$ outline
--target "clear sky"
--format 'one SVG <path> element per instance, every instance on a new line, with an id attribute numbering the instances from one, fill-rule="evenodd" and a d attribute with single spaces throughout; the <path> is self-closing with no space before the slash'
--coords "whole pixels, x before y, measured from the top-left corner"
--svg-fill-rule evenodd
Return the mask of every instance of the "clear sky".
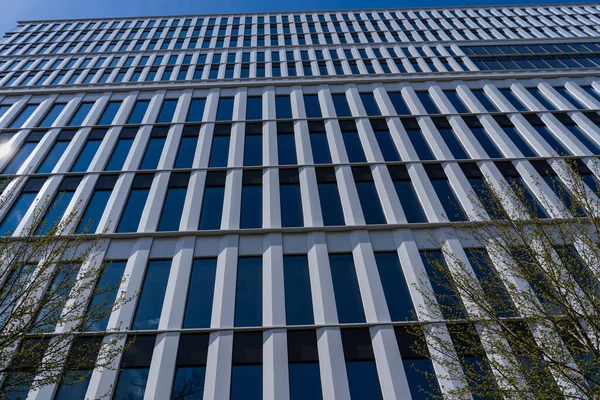
<path id="1" fill-rule="evenodd" d="M 447 0 L 422 0 L 418 1 L 400 0 L 289 0 L 282 1 L 263 0 L 0 0 L 0 34 L 13 29 L 18 20 L 108 17 L 185 14 L 220 13 L 275 11 L 330 9 L 394 7 L 439 6 L 532 3 L 536 0 L 459 0 L 454 2 Z M 566 2 L 566 0 L 537 0 L 546 3 L 557 2 Z"/>

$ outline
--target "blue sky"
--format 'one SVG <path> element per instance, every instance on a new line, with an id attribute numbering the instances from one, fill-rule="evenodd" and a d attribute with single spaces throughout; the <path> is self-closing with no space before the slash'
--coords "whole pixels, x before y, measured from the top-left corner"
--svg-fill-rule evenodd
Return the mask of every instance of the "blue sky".
<path id="1" fill-rule="evenodd" d="M 79 18 L 157 15 L 245 12 L 329 9 L 391 7 L 438 6 L 461 5 L 472 5 L 522 3 L 529 0 L 460 0 L 456 2 L 445 0 L 421 0 L 417 2 L 406 0 L 397 1 L 389 0 L 289 0 L 283 1 L 261 0 L 210 0 L 206 1 L 198 0 L 0 0 L 0 33 L 14 29 L 17 20 Z M 551 0 L 540 0 L 544 2 L 554 2 Z"/>

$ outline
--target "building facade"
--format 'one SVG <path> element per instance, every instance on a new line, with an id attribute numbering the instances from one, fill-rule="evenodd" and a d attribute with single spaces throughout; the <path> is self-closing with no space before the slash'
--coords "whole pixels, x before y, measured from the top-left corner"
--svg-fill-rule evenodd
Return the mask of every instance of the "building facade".
<path id="1" fill-rule="evenodd" d="M 0 213 L 0 230 L 19 236 L 31 223 L 37 199 L 62 199 L 55 220 L 82 205 L 80 231 L 87 227 L 108 239 L 96 258 L 111 261 L 107 276 L 122 281 L 120 289 L 128 295 L 140 294 L 96 326 L 100 332 L 119 327 L 138 332 L 134 344 L 117 360 L 123 369 L 92 370 L 87 380 L 78 386 L 54 385 L 28 392 L 28 400 L 97 398 L 108 392 L 115 399 L 425 399 L 418 387 L 452 387 L 456 381 L 428 382 L 415 368 L 443 376 L 440 367 L 412 350 L 416 338 L 406 330 L 415 317 L 425 318 L 421 285 L 428 285 L 428 259 L 423 252 L 441 256 L 428 236 L 432 231 L 466 260 L 476 243 L 464 243 L 450 235 L 450 220 L 468 220 L 486 209 L 471 193 L 485 180 L 497 188 L 505 181 L 518 182 L 535 199 L 557 202 L 551 186 L 534 183 L 558 172 L 555 155 L 579 158 L 582 171 L 595 183 L 593 156 L 600 153 L 600 5 L 592 4 L 332 11 L 20 22 L 0 43 L 0 172 L 26 177 L 25 185 Z"/>

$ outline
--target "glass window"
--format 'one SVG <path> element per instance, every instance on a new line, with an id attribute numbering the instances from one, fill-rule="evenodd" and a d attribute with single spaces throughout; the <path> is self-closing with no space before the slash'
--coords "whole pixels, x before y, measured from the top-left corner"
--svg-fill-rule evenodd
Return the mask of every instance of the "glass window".
<path id="1" fill-rule="evenodd" d="M 88 170 L 89 166 L 102 142 L 107 131 L 106 129 L 93 129 L 90 133 L 84 146 L 75 162 L 71 168 L 71 172 L 84 172 Z"/>
<path id="2" fill-rule="evenodd" d="M 343 94 L 332 94 L 332 97 L 337 116 L 340 117 L 347 117 L 352 115 L 347 99 L 346 95 L 342 93 Z"/>
<path id="3" fill-rule="evenodd" d="M 411 113 L 407 105 L 402 96 L 401 92 L 389 92 L 388 95 L 396 111 L 397 115 L 411 115 Z"/>
<path id="4" fill-rule="evenodd" d="M 385 161 L 391 162 L 396 161 L 400 161 L 400 156 L 393 140 L 390 132 L 385 121 L 386 120 L 371 120 L 370 122 L 380 149 Z"/>
<path id="5" fill-rule="evenodd" d="M 392 321 L 403 321 L 415 319 L 414 308 L 410 294 L 398 256 L 397 252 L 381 252 L 375 254 L 375 259 L 383 287 L 388 308 Z"/>
<path id="6" fill-rule="evenodd" d="M 442 251 L 438 250 L 430 250 L 426 251 L 420 251 L 421 258 L 430 281 L 433 292 L 441 310 L 442 315 L 444 319 L 463 319 L 466 315 L 466 311 L 458 293 L 454 286 L 453 282 L 449 282 L 449 273 L 447 273 L 447 266 Z"/>
<path id="7" fill-rule="evenodd" d="M 118 177 L 115 175 L 110 175 L 108 176 L 101 176 L 96 183 L 95 189 L 83 213 L 80 221 L 76 230 L 76 233 L 95 233 L 102 215 L 103 214 Z"/>
<path id="8" fill-rule="evenodd" d="M 206 259 L 195 259 L 193 263 L 187 298 L 183 328 L 206 328 L 210 327 L 215 279 L 217 261 L 216 257 Z"/>
<path id="9" fill-rule="evenodd" d="M 487 132 L 476 117 L 463 117 L 465 122 L 475 137 L 482 146 L 490 158 L 503 158 L 503 155 L 496 144 L 491 138 Z"/>
<path id="10" fill-rule="evenodd" d="M 371 172 L 370 167 L 352 167 L 352 171 L 366 224 L 385 224 L 386 222 L 385 216 L 382 208 L 374 181 Z"/>
<path id="11" fill-rule="evenodd" d="M 127 121 L 127 124 L 139 124 L 141 123 L 148 108 L 150 101 L 148 100 L 138 100 L 135 105 Z"/>
<path id="12" fill-rule="evenodd" d="M 388 169 L 393 181 L 394 186 L 402 206 L 407 222 L 411 223 L 428 222 L 420 201 L 405 165 L 388 165 Z"/>
<path id="13" fill-rule="evenodd" d="M 137 307 L 132 326 L 132 330 L 146 330 L 158 328 L 171 266 L 171 260 L 150 260 L 147 266 L 143 285 L 137 300 Z"/>
<path id="14" fill-rule="evenodd" d="M 372 93 L 361 93 L 360 96 L 367 115 L 370 116 L 380 116 L 381 112 L 374 96 Z"/>
<path id="15" fill-rule="evenodd" d="M 175 161 L 174 168 L 190 168 L 192 167 L 197 145 L 199 133 L 199 127 L 195 126 L 184 126 L 180 143 Z"/>
<path id="16" fill-rule="evenodd" d="M 536 88 L 528 88 L 529 93 L 547 110 L 557 110 L 557 108 L 541 91 Z"/>
<path id="17" fill-rule="evenodd" d="M 529 111 L 522 102 L 514 93 L 510 88 L 506 88 L 504 89 L 500 89 L 500 91 L 512 106 L 518 111 Z"/>
<path id="18" fill-rule="evenodd" d="M 121 367 L 113 395 L 113 400 L 142 400 L 144 397 L 146 384 L 147 382 L 151 360 L 156 338 L 154 335 L 142 335 L 127 339 L 126 348 L 121 361 Z"/>
<path id="19" fill-rule="evenodd" d="M 211 171 L 207 173 L 202 204 L 200 221 L 199 226 L 199 230 L 204 230 L 219 229 L 221 225 L 222 213 L 224 197 L 226 174 L 224 171 Z"/>
<path id="20" fill-rule="evenodd" d="M 230 133 L 231 125 L 215 125 L 213 135 L 210 158 L 209 161 L 209 167 L 223 167 L 227 166 L 228 155 L 229 151 L 230 137 Z"/>
<path id="21" fill-rule="evenodd" d="M 187 192 L 187 188 L 190 175 L 189 173 L 173 173 L 170 177 L 167 191 L 157 231 L 178 231 L 181 217 Z"/>
<path id="22" fill-rule="evenodd" d="M 53 198 L 51 202 L 49 202 L 45 214 L 41 220 L 36 232 L 37 235 L 44 235 L 52 230 L 60 228 L 59 222 L 73 197 L 76 189 L 81 181 L 81 177 L 65 177 L 60 185 L 56 194 Z"/>
<path id="23" fill-rule="evenodd" d="M 95 103 L 93 102 L 82 102 L 79 106 L 75 114 L 71 118 L 67 126 L 81 126 Z"/>
<path id="24" fill-rule="evenodd" d="M 342 136 L 348 157 L 348 158 L 351 163 L 356 162 L 366 162 L 366 158 L 356 126 L 353 120 L 348 121 L 340 121 L 340 127 L 342 131 Z"/>
<path id="25" fill-rule="evenodd" d="M 276 103 L 276 119 L 287 119 L 292 118 L 291 101 L 289 95 L 278 95 L 275 97 Z"/>
<path id="26" fill-rule="evenodd" d="M 206 100 L 205 98 L 192 98 L 186 119 L 187 122 L 202 122 L 203 116 Z"/>
<path id="27" fill-rule="evenodd" d="M 288 255 L 283 258 L 285 294 L 286 318 L 286 324 L 291 325 L 308 325 L 314 323 L 310 282 L 308 259 L 306 255 Z"/>
<path id="28" fill-rule="evenodd" d="M 118 140 L 113 150 L 109 160 L 105 169 L 107 171 L 120 171 L 123 167 L 133 143 L 134 140 L 137 133 L 137 128 L 124 128 L 121 132 Z"/>
<path id="29" fill-rule="evenodd" d="M 297 164 L 297 160 L 295 142 L 294 132 L 292 123 L 278 123 L 277 126 L 278 133 L 277 134 L 277 139 L 278 159 L 279 165 L 293 165 Z"/>
<path id="30" fill-rule="evenodd" d="M 470 158 L 462 144 L 446 118 L 434 118 L 433 121 L 437 128 L 445 143 L 448 147 L 454 158 L 455 159 L 468 159 Z"/>
<path id="31" fill-rule="evenodd" d="M 11 128 L 22 128 L 26 121 L 28 120 L 39 105 L 40 104 L 27 104 L 21 111 L 8 127 Z"/>
<path id="32" fill-rule="evenodd" d="M 102 341 L 102 337 L 78 337 L 73 343 L 66 361 L 64 377 L 57 390 L 54 400 L 69 400 L 73 399 L 84 398 L 96 361 Z"/>
<path id="33" fill-rule="evenodd" d="M 40 127 L 48 127 L 52 126 L 64 109 L 67 103 L 55 103 L 52 107 L 47 113 L 43 120 L 37 125 Z"/>
<path id="34" fill-rule="evenodd" d="M 110 315 L 110 311 L 118 293 L 120 284 L 126 267 L 126 261 L 114 261 L 106 260 L 100 276 L 94 288 L 88 308 L 87 314 L 89 315 L 93 323 L 88 328 L 89 331 L 104 331 L 106 329 Z"/>
<path id="35" fill-rule="evenodd" d="M 352 254 L 330 254 L 329 258 L 338 318 L 339 323 L 356 323 L 365 322 L 365 317 L 362 303 L 362 299 L 359 288 Z"/>
<path id="36" fill-rule="evenodd" d="M 238 260 L 235 305 L 235 313 L 234 326 L 262 326 L 262 256 L 256 256 L 254 257 L 240 257 Z"/>
<path id="37" fill-rule="evenodd" d="M 246 129 L 244 141 L 244 166 L 258 166 L 262 165 L 262 124 L 258 123 L 251 123 L 246 124 Z"/>
<path id="38" fill-rule="evenodd" d="M 403 119 L 401 120 L 408 136 L 420 160 L 436 160 L 429 145 L 422 132 L 420 127 L 416 119 L 409 118 L 411 119 Z"/>
<path id="39" fill-rule="evenodd" d="M 281 222 L 282 227 L 299 227 L 303 226 L 303 220 L 302 203 L 300 187 L 298 170 L 294 169 L 280 169 L 279 173 L 280 187 Z"/>
<path id="40" fill-rule="evenodd" d="M 456 91 L 452 90 L 445 90 L 444 93 L 447 97 L 450 102 L 454 107 L 458 113 L 470 113 L 470 111 L 460 97 Z"/>
<path id="41" fill-rule="evenodd" d="M 345 225 L 344 216 L 342 207 L 334 168 L 317 168 L 316 171 L 319 196 L 324 226 Z"/>
<path id="42" fill-rule="evenodd" d="M 320 118 L 322 117 L 319 100 L 317 94 L 310 95 L 304 94 L 304 100 L 307 118 Z"/>
<path id="43" fill-rule="evenodd" d="M 156 169 L 160 160 L 163 149 L 168 133 L 168 128 L 164 127 L 153 127 L 141 164 L 139 168 L 141 170 L 147 170 Z"/>
<path id="44" fill-rule="evenodd" d="M 247 99 L 246 120 L 258 120 L 262 119 L 262 96 L 249 96 Z"/>
<path id="45" fill-rule="evenodd" d="M 247 170 L 243 172 L 243 177 L 241 205 L 240 228 L 244 229 L 253 228 L 258 228 L 262 227 L 262 170 Z"/>
<path id="46" fill-rule="evenodd" d="M 435 378 L 436 374 L 431 361 L 426 355 L 420 353 L 420 349 L 426 349 L 426 345 L 424 337 L 416 335 L 413 331 L 408 328 L 395 325 L 394 329 L 410 391 L 412 399 L 417 400 L 428 400 L 432 394 L 439 394 L 439 387 Z"/>
<path id="47" fill-rule="evenodd" d="M 36 171 L 36 173 L 50 173 L 57 165 L 59 160 L 60 160 L 73 137 L 76 131 L 62 131 L 60 135 L 57 138 L 52 147 L 46 155 Z"/>
<path id="48" fill-rule="evenodd" d="M 419 100 L 423 106 L 427 114 L 439 114 L 440 112 L 438 108 L 433 101 L 428 91 L 416 91 L 416 94 Z"/>
<path id="49" fill-rule="evenodd" d="M 151 174 L 137 174 L 133 182 L 132 187 L 118 226 L 117 228 L 117 232 L 136 232 L 140 221 L 141 217 L 149 192 L 152 182 L 154 176 Z"/>
<path id="50" fill-rule="evenodd" d="M 351 398 L 358 399 L 382 399 L 382 396 L 372 346 L 370 333 L 368 328 L 340 329 L 341 334 L 350 393 Z"/>
<path id="51" fill-rule="evenodd" d="M 194 400 L 203 398 L 206 367 L 209 339 L 209 333 L 195 333 L 191 334 L 182 334 L 179 339 L 179 345 L 177 350 L 175 374 L 171 400 Z"/>
<path id="52" fill-rule="evenodd" d="M 331 156 L 324 124 L 319 121 L 310 121 L 309 124 L 309 135 L 311 143 L 311 147 L 313 156 L 313 162 L 316 164 L 328 164 L 332 162 Z"/>
<path id="53" fill-rule="evenodd" d="M 515 145 L 521 152 L 525 157 L 537 157 L 537 155 L 531 147 L 512 124 L 507 116 L 495 116 L 496 122 L 500 125 L 504 132 Z"/>
<path id="54" fill-rule="evenodd" d="M 98 122 L 98 125 L 108 125 L 112 124 L 115 117 L 120 107 L 121 107 L 122 101 L 110 101 L 107 105 L 103 113 Z"/>
<path id="55" fill-rule="evenodd" d="M 170 123 L 172 120 L 178 103 L 178 99 L 167 99 L 169 100 L 164 100 L 156 122 L 159 123 Z"/>
<path id="56" fill-rule="evenodd" d="M 556 154 L 564 156 L 571 155 L 569 151 L 564 145 L 548 128 L 540 118 L 536 115 L 525 115 L 527 120 L 533 127 L 537 132 L 548 144 Z"/>
<path id="57" fill-rule="evenodd" d="M 223 97 L 219 99 L 216 121 L 231 121 L 232 119 L 233 111 L 234 97 Z"/>
<path id="58" fill-rule="evenodd" d="M 290 400 L 321 399 L 322 396 L 316 332 L 313 330 L 287 330 L 287 342 Z"/>
<path id="59" fill-rule="evenodd" d="M 262 357 L 263 332 L 235 332 L 233 335 L 233 345 L 232 364 L 231 383 L 230 400 L 262 400 L 263 396 L 262 389 Z"/>
<path id="60" fill-rule="evenodd" d="M 29 157 L 45 133 L 46 132 L 32 132 L 15 155 L 2 172 L 2 174 L 14 174 L 18 172 L 18 171 Z M 6 146 L 8 144 L 3 144 Z"/>
<path id="61" fill-rule="evenodd" d="M 471 91 L 473 95 L 474 95 L 484 108 L 486 110 L 489 112 L 495 112 L 499 111 L 486 94 L 483 89 L 472 89 Z"/>
<path id="62" fill-rule="evenodd" d="M 466 214 L 460 205 L 458 199 L 454 193 L 446 176 L 442 166 L 438 164 L 429 164 L 424 166 L 430 179 L 432 185 L 443 207 L 445 216 L 451 221 L 463 221 L 467 220 Z"/>

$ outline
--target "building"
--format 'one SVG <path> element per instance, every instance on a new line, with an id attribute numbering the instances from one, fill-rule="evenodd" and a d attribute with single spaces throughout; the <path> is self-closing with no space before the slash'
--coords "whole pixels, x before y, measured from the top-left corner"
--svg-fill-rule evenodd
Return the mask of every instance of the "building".
<path id="1" fill-rule="evenodd" d="M 600 40 L 600 5 L 588 4 L 428 9 L 387 9 L 19 22 L 0 44 L 0 140 L 4 147 L 0 173 L 28 176 L 22 191 L 0 214 L 0 228 L 17 236 L 30 224 L 33 200 L 62 194 L 61 213 L 81 202 L 84 222 L 91 220 L 93 233 L 107 232 L 108 242 L 99 257 L 112 261 L 108 275 L 117 279 L 126 276 L 121 288 L 130 296 L 141 290 L 137 300 L 115 311 L 98 331 L 121 325 L 142 332 L 121 360 L 125 369 L 96 371 L 79 387 L 51 386 L 29 393 L 29 400 L 95 398 L 114 389 L 114 399 L 200 399 L 252 399 L 390 399 L 427 398 L 417 387 L 429 385 L 412 366 L 435 373 L 437 366 L 412 351 L 405 325 L 422 300 L 417 284 L 428 274 L 424 249 L 433 250 L 426 231 L 449 226 L 448 218 L 466 219 L 482 206 L 470 194 L 486 174 L 496 184 L 510 177 L 541 198 L 546 194 L 531 181 L 552 171 L 555 154 L 578 157 L 589 164 L 589 157 L 600 152 Z M 197 394 L 183 397 L 183 388 Z"/>

